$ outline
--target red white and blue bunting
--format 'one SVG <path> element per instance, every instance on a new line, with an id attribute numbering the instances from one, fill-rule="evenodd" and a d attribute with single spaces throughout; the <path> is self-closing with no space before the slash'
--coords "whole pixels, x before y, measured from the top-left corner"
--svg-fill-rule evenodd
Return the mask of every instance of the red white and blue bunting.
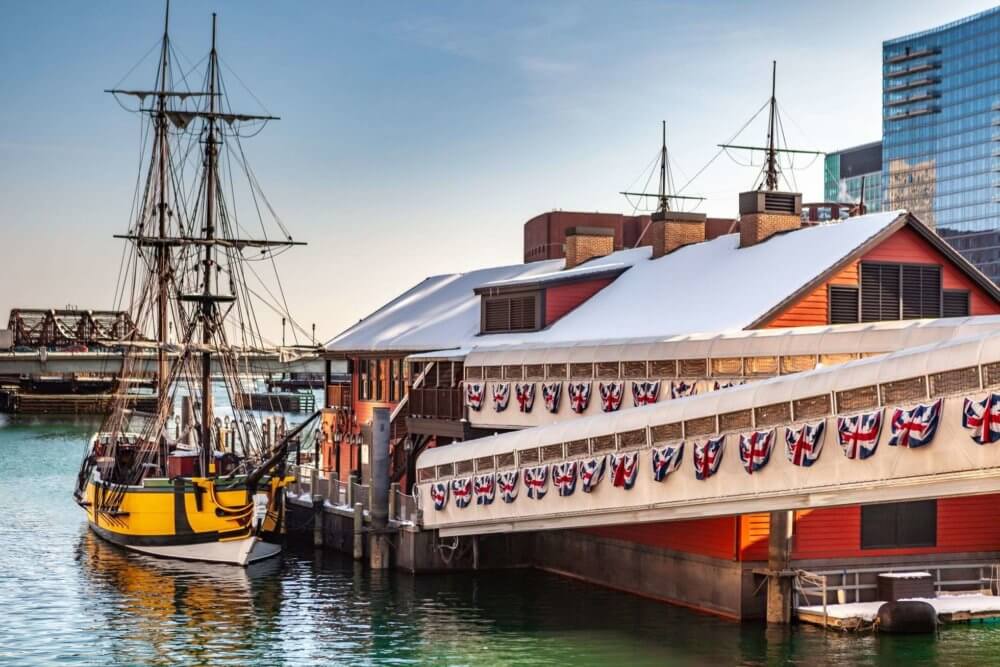
<path id="1" fill-rule="evenodd" d="M 465 382 L 465 402 L 468 407 L 475 411 L 479 411 L 482 406 L 485 390 L 484 384 L 480 382 Z"/>
<path id="2" fill-rule="evenodd" d="M 575 491 L 577 480 L 577 461 L 571 461 L 552 464 L 551 469 L 552 481 L 553 485 L 557 490 L 559 496 L 564 497 L 571 496 Z"/>
<path id="3" fill-rule="evenodd" d="M 654 480 L 661 483 L 669 474 L 679 469 L 683 456 L 684 442 L 651 449 L 651 466 Z"/>
<path id="4" fill-rule="evenodd" d="M 660 380 L 652 381 L 632 381 L 632 393 L 634 406 L 646 406 L 657 402 L 660 388 Z"/>
<path id="5" fill-rule="evenodd" d="M 696 479 L 704 481 L 708 479 L 717 472 L 723 458 L 725 441 L 725 434 L 717 437 L 694 443 L 693 456 Z"/>
<path id="6" fill-rule="evenodd" d="M 474 478 L 474 489 L 477 504 L 482 506 L 491 505 L 495 499 L 496 485 L 496 476 L 493 472 L 479 475 Z"/>
<path id="7" fill-rule="evenodd" d="M 548 465 L 537 466 L 523 469 L 523 482 L 525 486 L 527 495 L 530 498 L 540 500 L 546 495 L 548 484 Z"/>
<path id="8" fill-rule="evenodd" d="M 673 381 L 671 383 L 671 398 L 674 399 L 695 395 L 697 392 L 697 382 Z"/>
<path id="9" fill-rule="evenodd" d="M 621 406 L 624 393 L 624 383 L 620 381 L 613 381 L 609 382 L 599 382 L 599 388 L 602 404 L 602 410 L 605 412 L 613 412 L 618 410 Z"/>
<path id="10" fill-rule="evenodd" d="M 473 493 L 473 484 L 471 478 L 457 478 L 452 480 L 451 485 L 451 491 L 456 507 L 460 508 L 464 508 L 471 504 Z"/>
<path id="11" fill-rule="evenodd" d="M 805 467 L 809 467 L 818 460 L 822 450 L 825 421 L 820 421 L 813 424 L 804 424 L 796 428 L 786 428 L 785 432 L 786 454 L 787 459 L 794 465 Z"/>
<path id="12" fill-rule="evenodd" d="M 542 384 L 542 394 L 546 411 L 552 413 L 557 413 L 559 408 L 562 384 L 558 382 L 550 382 Z"/>
<path id="13" fill-rule="evenodd" d="M 770 459 L 776 437 L 775 429 L 754 431 L 750 433 L 740 434 L 739 439 L 739 455 L 741 463 L 748 474 L 752 474 L 759 471 L 766 466 Z"/>
<path id="14" fill-rule="evenodd" d="M 530 413 L 534 404 L 535 394 L 535 383 L 517 383 L 515 387 L 515 393 L 519 411 L 523 413 Z"/>
<path id="15" fill-rule="evenodd" d="M 981 402 L 966 398 L 964 402 L 962 420 L 962 426 L 969 431 L 974 442 L 980 445 L 990 444 L 1000 440 L 1000 394 L 990 393 Z"/>
<path id="16" fill-rule="evenodd" d="M 444 509 L 447 503 L 449 486 L 447 482 L 436 482 L 431 484 L 430 489 L 430 495 L 436 510 L 440 511 Z"/>
<path id="17" fill-rule="evenodd" d="M 592 386 L 590 382 L 570 382 L 567 387 L 571 410 L 578 414 L 582 414 L 588 408 L 590 400 Z"/>
<path id="18" fill-rule="evenodd" d="M 891 434 L 888 445 L 909 448 L 917 448 L 930 444 L 935 436 L 940 419 L 940 415 L 943 399 L 940 399 L 931 404 L 919 404 L 909 409 L 898 408 L 894 410 L 890 424 Z"/>
<path id="19" fill-rule="evenodd" d="M 717 391 L 737 386 L 743 385 L 746 382 L 743 380 L 736 380 L 722 381 L 716 380 L 714 383 L 713 390 Z"/>
<path id="20" fill-rule="evenodd" d="M 632 489 L 637 479 L 638 474 L 639 460 L 638 450 L 634 452 L 614 453 L 610 455 L 612 472 L 612 482 L 613 486 L 627 490 Z"/>
<path id="21" fill-rule="evenodd" d="M 579 467 L 579 472 L 582 491 L 586 493 L 590 493 L 595 489 L 602 479 L 604 475 L 606 467 L 606 456 L 602 455 L 597 457 L 581 460 Z"/>
<path id="22" fill-rule="evenodd" d="M 503 383 L 494 383 L 492 386 L 492 399 L 495 412 L 504 412 L 508 406 L 510 397 L 510 382 L 505 382 Z"/>
<path id="23" fill-rule="evenodd" d="M 882 408 L 872 412 L 845 417 L 838 417 L 837 421 L 838 431 L 838 441 L 848 459 L 866 459 L 874 455 L 877 448 L 881 430 L 882 420 Z"/>
<path id="24" fill-rule="evenodd" d="M 502 499 L 505 503 L 511 503 L 516 500 L 518 493 L 519 473 L 515 470 L 510 471 L 505 471 L 497 473 L 497 483 Z"/>

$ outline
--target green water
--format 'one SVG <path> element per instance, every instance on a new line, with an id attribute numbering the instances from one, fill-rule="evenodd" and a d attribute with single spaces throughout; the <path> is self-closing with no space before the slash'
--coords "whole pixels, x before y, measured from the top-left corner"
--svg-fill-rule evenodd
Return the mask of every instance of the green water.
<path id="1" fill-rule="evenodd" d="M 807 627 L 770 631 L 759 625 L 739 624 L 533 571 L 414 577 L 393 573 L 374 576 L 343 557 L 298 550 L 247 571 L 224 566 L 180 564 L 125 553 L 91 536 L 70 494 L 83 443 L 93 425 L 87 422 L 9 421 L 0 415 L 0 505 L 6 510 L 0 529 L 0 665 L 315 665 L 320 664 L 605 665 L 983 665 L 1000 664 L 1000 625 L 979 625 L 947 627 L 937 638 L 841 635 Z"/>

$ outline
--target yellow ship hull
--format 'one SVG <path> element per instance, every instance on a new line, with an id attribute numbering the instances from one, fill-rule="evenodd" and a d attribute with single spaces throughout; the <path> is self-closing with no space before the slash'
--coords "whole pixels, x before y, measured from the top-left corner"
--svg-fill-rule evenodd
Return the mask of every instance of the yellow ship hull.
<path id="1" fill-rule="evenodd" d="M 88 482 L 81 504 L 86 510 L 90 527 L 95 534 L 124 548 L 157 556 L 188 560 L 227 563 L 243 566 L 281 553 L 280 536 L 284 532 L 283 489 L 292 478 L 263 480 L 258 487 L 257 509 L 240 477 L 228 481 L 217 478 L 151 479 L 138 486 L 130 486 L 118 491 L 95 478 Z M 121 493 L 120 501 L 109 503 L 108 498 L 114 493 Z"/>

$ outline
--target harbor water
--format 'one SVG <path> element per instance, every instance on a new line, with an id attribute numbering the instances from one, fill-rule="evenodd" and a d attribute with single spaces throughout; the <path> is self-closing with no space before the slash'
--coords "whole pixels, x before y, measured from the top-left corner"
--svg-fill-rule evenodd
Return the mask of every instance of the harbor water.
<path id="1" fill-rule="evenodd" d="M 1000 651 L 1000 625 L 980 624 L 946 627 L 936 638 L 838 634 L 811 627 L 771 630 L 755 624 L 741 624 L 531 570 L 417 577 L 394 572 L 373 574 L 344 557 L 301 548 L 250 569 L 170 562 L 124 552 L 92 536 L 71 497 L 76 470 L 94 422 L 50 419 L 13 420 L 0 415 L 0 504 L 7 512 L 0 526 L 0 665 L 316 665 L 320 664 L 571 665 L 932 665 L 995 665 Z"/>

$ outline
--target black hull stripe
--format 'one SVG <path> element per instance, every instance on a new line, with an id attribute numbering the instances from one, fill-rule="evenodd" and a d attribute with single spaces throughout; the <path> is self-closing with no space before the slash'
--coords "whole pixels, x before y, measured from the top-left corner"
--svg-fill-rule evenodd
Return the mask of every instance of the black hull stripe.
<path id="1" fill-rule="evenodd" d="M 224 539 L 240 537 L 250 537 L 252 532 L 244 530 L 219 532 L 215 531 L 182 535 L 162 535 L 158 536 L 136 535 L 128 535 L 112 532 L 91 522 L 91 529 L 99 536 L 108 541 L 122 546 L 149 547 L 178 546 L 216 542 Z"/>

